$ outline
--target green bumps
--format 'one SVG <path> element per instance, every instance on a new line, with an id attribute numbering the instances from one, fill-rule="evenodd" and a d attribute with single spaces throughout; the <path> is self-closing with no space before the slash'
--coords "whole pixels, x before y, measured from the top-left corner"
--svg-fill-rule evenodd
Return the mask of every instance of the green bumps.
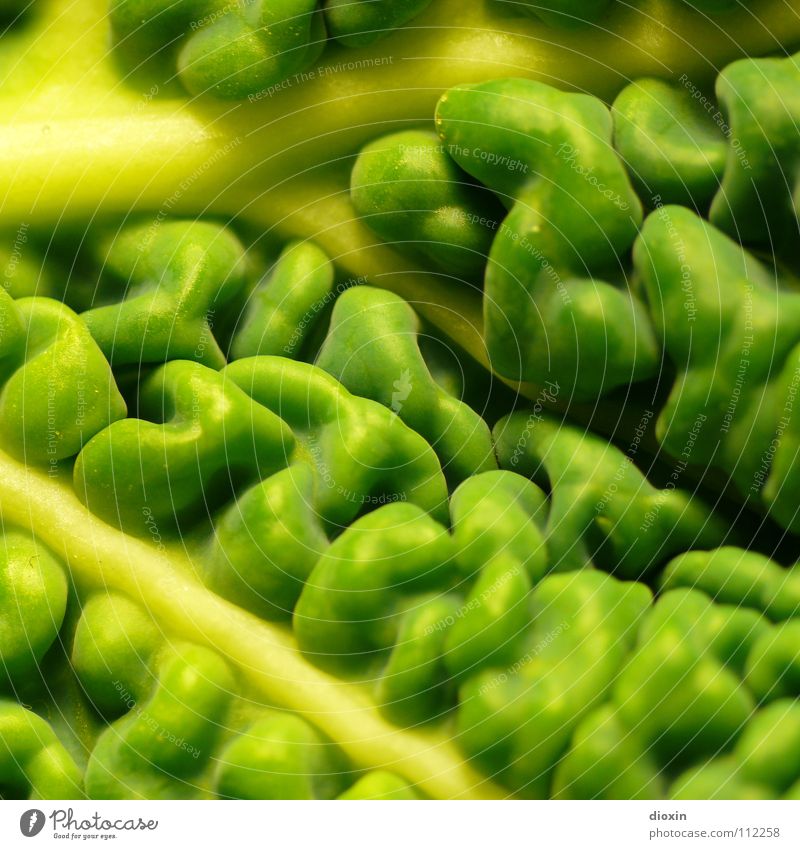
<path id="1" fill-rule="evenodd" d="M 800 707 L 795 700 L 780 700 L 759 711 L 748 725 L 737 743 L 734 756 L 744 780 L 764 785 L 779 793 L 786 792 L 800 777 L 800 764 L 796 755 L 800 749 Z"/>
<path id="2" fill-rule="evenodd" d="M 744 243 L 757 243 L 773 251 L 792 250 L 797 231 L 797 170 L 800 163 L 800 150 L 797 144 L 797 126 L 800 119 L 800 55 L 782 59 L 744 59 L 728 65 L 717 78 L 716 94 L 730 126 L 729 148 L 723 183 L 711 209 L 710 220 L 712 224 Z"/>
<path id="3" fill-rule="evenodd" d="M 591 713 L 578 724 L 572 737 L 569 751 L 557 766 L 553 779 L 552 798 L 571 799 L 657 799 L 665 796 L 664 781 L 660 767 L 653 754 L 639 737 L 630 733 L 613 704 L 607 704 Z"/>
<path id="4" fill-rule="evenodd" d="M 161 0 L 110 0 L 109 13 L 117 49 L 127 55 L 130 62 L 141 62 L 178 41 L 177 70 L 182 83 L 192 95 L 209 94 L 217 98 L 258 100 L 273 93 L 283 81 L 301 73 L 314 63 L 325 48 L 327 32 L 342 45 L 353 48 L 369 45 L 393 29 L 404 25 L 428 6 L 432 0 L 326 0 L 320 9 L 316 0 L 250 0 L 244 3 L 225 0 L 179 0 L 166 4 Z"/>
<path id="5" fill-rule="evenodd" d="M 315 471 L 312 508 L 326 526 L 347 525 L 364 507 L 405 499 L 445 518 L 446 514 L 446 487 L 436 456 L 424 440 L 381 405 L 351 395 L 319 368 L 285 359 L 267 356 L 241 359 L 219 373 L 192 362 L 171 361 L 152 374 L 142 386 L 138 408 L 151 420 L 125 419 L 104 430 L 86 445 L 75 464 L 74 483 L 78 494 L 96 515 L 129 530 L 158 537 L 187 522 L 199 523 L 202 511 L 215 508 L 234 488 L 255 478 L 262 480 L 296 462 L 304 462 Z M 218 559 L 209 572 L 231 573 Z M 254 493 L 247 501 L 248 511 L 260 497 Z M 275 599 L 282 608 L 292 598 Z M 309 540 L 321 542 L 312 530 Z M 276 480 L 273 495 L 281 488 Z"/>
<path id="6" fill-rule="evenodd" d="M 252 400 L 230 379 L 197 363 L 173 361 L 158 369 L 143 385 L 140 400 L 141 412 L 153 420 L 124 419 L 103 430 L 83 448 L 74 468 L 75 491 L 93 512 L 114 524 L 140 532 L 146 527 L 158 534 L 184 520 L 199 521 L 199 509 L 229 492 L 231 475 L 264 476 L 286 466 L 294 448 L 294 437 L 281 419 Z"/>
<path id="7" fill-rule="evenodd" d="M 428 444 L 393 413 L 375 402 L 354 396 L 320 368 L 282 358 L 262 356 L 233 361 L 222 373 L 225 380 L 238 386 L 258 403 L 281 417 L 298 441 L 297 457 L 311 464 L 316 473 L 314 508 L 331 529 L 345 527 L 358 515 L 370 507 L 395 501 L 409 501 L 441 520 L 447 519 L 446 486 L 438 460 Z"/>
<path id="8" fill-rule="evenodd" d="M 800 161 L 795 132 L 800 115 L 800 58 L 796 55 L 785 58 L 743 59 L 728 65 L 716 78 L 716 102 L 684 74 L 675 86 L 653 79 L 638 80 L 623 90 L 614 104 L 615 142 L 638 187 L 656 204 L 683 203 L 704 210 L 712 199 L 709 220 L 716 227 L 745 244 L 755 244 L 777 254 L 791 256 L 797 229 L 798 188 L 796 174 Z M 735 0 L 710 0 L 687 4 L 711 15 L 737 7 Z"/>
<path id="9" fill-rule="evenodd" d="M 324 25 L 315 0 L 257 0 L 246 5 L 233 7 L 226 13 L 188 38 L 178 58 L 178 71 L 182 81 L 190 93 L 198 95 L 208 93 L 224 99 L 239 99 L 259 93 L 310 66 L 319 56 L 325 45 Z"/>
<path id="10" fill-rule="evenodd" d="M 339 796 L 339 800 L 416 800 L 420 798 L 417 792 L 406 782 L 397 776 L 389 772 L 376 770 L 367 774 L 350 787 L 347 791 Z"/>
<path id="11" fill-rule="evenodd" d="M 49 725 L 41 717 L 13 702 L 0 701 L 0 794 L 3 798 L 58 799 L 79 799 L 84 797 L 80 771 Z"/>
<path id="12" fill-rule="evenodd" d="M 647 297 L 655 327 L 664 340 L 665 351 L 679 373 L 657 424 L 656 435 L 669 453 L 686 464 L 715 465 L 731 477 L 746 500 L 760 502 L 781 525 L 790 530 L 800 530 L 800 518 L 794 493 L 800 480 L 797 459 L 800 431 L 796 410 L 800 379 L 800 295 L 783 289 L 771 273 L 733 241 L 683 207 L 669 206 L 652 213 L 645 223 L 634 250 L 635 265 Z"/>
<path id="13" fill-rule="evenodd" d="M 89 597 L 83 606 L 73 640 L 71 662 L 92 705 L 104 715 L 113 717 L 130 710 L 132 704 L 145 699 L 153 684 L 151 659 L 163 642 L 163 635 L 146 611 L 126 597 L 118 594 L 96 593 Z"/>
<path id="14" fill-rule="evenodd" d="M 651 485 L 633 463 L 630 456 L 600 438 L 544 417 L 535 410 L 529 414 L 517 412 L 498 422 L 494 432 L 500 466 L 537 479 L 547 478 L 552 488 L 545 538 L 551 568 L 557 571 L 572 571 L 594 563 L 621 576 L 638 579 L 671 554 L 693 547 L 720 543 L 725 533 L 724 523 L 702 504 L 674 486 L 659 490 Z"/>
<path id="15" fill-rule="evenodd" d="M 160 0 L 110 0 L 109 16 L 118 50 L 130 54 L 130 60 L 146 58 L 182 38 L 177 60 L 178 75 L 189 92 L 196 95 L 209 94 L 219 98 L 234 99 L 256 96 L 269 87 L 304 69 L 317 58 L 325 43 L 324 25 L 315 0 L 257 0 L 244 4 L 215 0 L 180 0 L 166 5 Z"/>
<path id="16" fill-rule="evenodd" d="M 460 706 L 457 716 L 457 737 L 466 751 L 488 774 L 495 775 L 513 790 L 528 798 L 549 798 L 555 768 L 568 747 L 574 730 L 585 716 L 608 699 L 616 674 L 632 647 L 640 620 L 650 605 L 651 593 L 640 583 L 623 583 L 599 572 L 587 571 L 546 577 L 532 593 L 533 624 L 529 631 L 526 653 L 511 668 L 484 671 L 467 682 L 460 690 Z"/>
<path id="17" fill-rule="evenodd" d="M 535 517 L 541 510 L 545 498 L 535 485 L 513 473 L 495 471 L 473 476 L 456 490 L 452 499 L 453 535 L 413 505 L 395 504 L 382 507 L 352 524 L 331 546 L 312 571 L 295 610 L 294 628 L 299 644 L 319 666 L 336 670 L 374 671 L 379 705 L 394 721 L 405 724 L 429 720 L 453 706 L 456 685 L 487 668 L 510 666 L 525 653 L 530 635 L 530 590 L 547 568 L 546 550 Z"/>
<path id="18" fill-rule="evenodd" d="M 742 682 L 747 657 L 761 638 L 770 632 L 769 624 L 753 611 L 715 604 L 691 589 L 666 592 L 639 622 L 635 648 L 616 676 L 609 701 L 585 718 L 576 729 L 568 751 L 556 769 L 553 792 L 559 798 L 667 798 L 666 781 L 688 763 L 696 764 L 674 783 L 670 792 L 680 798 L 716 798 L 724 791 L 722 798 L 768 798 L 758 781 L 741 776 L 729 763 L 732 754 L 742 747 L 754 708 L 754 699 Z M 704 760 L 724 752 L 728 753 L 711 762 Z"/>
<path id="19" fill-rule="evenodd" d="M 800 749 L 800 709 L 794 700 L 785 699 L 775 702 L 757 712 L 742 733 L 730 755 L 710 762 L 679 777 L 672 788 L 672 797 L 678 799 L 714 798 L 731 799 L 777 799 L 787 794 L 785 798 L 796 798 L 796 783 L 800 777 L 800 768 L 797 754 Z"/>
<path id="20" fill-rule="evenodd" d="M 446 668 L 456 680 L 462 681 L 491 666 L 510 666 L 525 653 L 531 619 L 530 590 L 543 578 L 550 566 L 544 536 L 547 508 L 545 495 L 537 486 L 521 476 L 507 471 L 493 471 L 471 477 L 454 492 L 451 501 L 455 563 L 466 585 L 465 600 L 455 617 L 449 619 L 444 647 Z"/>
<path id="21" fill-rule="evenodd" d="M 738 548 L 725 547 L 707 551 L 692 551 L 679 555 L 668 564 L 660 577 L 661 589 L 665 591 L 679 587 L 697 588 L 718 602 L 756 610 L 772 621 L 778 622 L 800 616 L 800 571 L 795 567 L 786 569 L 763 555 Z"/>
<path id="22" fill-rule="evenodd" d="M 317 365 L 329 373 L 351 392 L 378 402 L 391 409 L 408 425 L 423 436 L 436 451 L 447 479 L 456 484 L 470 476 L 496 467 L 489 429 L 481 417 L 466 405 L 442 389 L 433 378 L 419 349 L 420 323 L 411 306 L 398 296 L 380 289 L 360 285 L 342 294 L 335 306 L 328 335 L 317 359 Z"/>
<path id="23" fill-rule="evenodd" d="M 149 698 L 105 730 L 99 737 L 88 764 L 85 777 L 87 793 L 93 798 L 112 799 L 134 798 L 145 799 L 193 798 L 207 795 L 198 776 L 215 750 L 235 688 L 235 681 L 226 663 L 214 652 L 195 645 L 181 643 L 165 648 L 156 670 L 156 683 Z"/>
<path id="24" fill-rule="evenodd" d="M 364 672 L 378 664 L 384 667 L 376 677 L 377 702 L 385 713 L 400 722 L 423 721 L 438 713 L 449 688 L 442 673 L 443 625 L 456 611 L 456 601 L 440 597 L 451 576 L 452 541 L 444 528 L 411 504 L 393 504 L 382 507 L 355 522 L 333 544 L 314 569 L 296 607 L 293 625 L 299 645 L 315 664 L 330 670 Z"/>
<path id="25" fill-rule="evenodd" d="M 349 768 L 339 749 L 299 717 L 278 711 L 263 711 L 259 719 L 241 732 L 221 753 L 216 785 L 217 793 L 224 798 L 247 799 L 280 799 L 303 800 L 336 798 L 348 783 Z"/>
<path id="26" fill-rule="evenodd" d="M 237 329 L 232 347 L 232 358 L 237 359 L 264 354 L 298 358 L 303 346 L 319 322 L 326 305 L 334 299 L 334 269 L 326 254 L 311 242 L 292 242 L 284 249 L 267 277 L 251 294 L 241 326 Z"/>
<path id="27" fill-rule="evenodd" d="M 67 580 L 62 566 L 49 552 L 26 533 L 10 530 L 5 532 L 0 547 L 0 680 L 8 678 L 21 684 L 23 677 L 31 677 L 45 653 L 56 639 L 64 617 L 67 599 Z"/>
<path id="28" fill-rule="evenodd" d="M 210 542 L 197 554 L 198 565 L 206 585 L 218 594 L 265 619 L 288 619 L 312 570 L 328 544 L 320 518 L 314 510 L 314 472 L 308 464 L 300 463 L 275 474 L 246 491 L 217 518 Z"/>
<path id="29" fill-rule="evenodd" d="M 646 199 L 650 205 L 679 204 L 706 209 L 720 186 L 728 154 L 728 143 L 720 127 L 724 124 L 722 113 L 699 102 L 703 94 L 687 80 L 681 80 L 689 85 L 671 84 L 661 80 L 645 78 L 630 84 L 618 95 L 613 105 L 614 129 L 614 143 L 641 197 Z"/>
<path id="30" fill-rule="evenodd" d="M 641 303 L 616 281 L 624 278 L 623 261 L 634 240 L 643 211 L 611 142 L 612 122 L 607 108 L 596 98 L 562 92 L 540 83 L 513 79 L 453 88 L 441 98 L 435 115 L 439 139 L 428 131 L 403 131 L 380 139 L 362 149 L 351 176 L 351 197 L 357 212 L 384 239 L 416 253 L 442 272 L 471 280 L 485 269 L 485 333 L 493 368 L 506 377 L 543 383 L 556 380 L 575 397 L 592 398 L 615 387 L 651 376 L 657 365 L 658 345 Z M 510 212 L 486 198 L 483 187 L 489 187 Z"/>
<path id="31" fill-rule="evenodd" d="M 352 780 L 349 766 L 341 751 L 298 716 L 261 707 L 238 684 L 226 662 L 216 652 L 200 646 L 175 640 L 163 632 L 144 609 L 123 595 L 96 593 L 84 605 L 74 638 L 71 658 L 82 688 L 93 705 L 111 721 L 93 745 L 86 773 L 87 791 L 94 798 L 229 798 L 252 799 L 303 798 L 336 798 Z"/>
<path id="32" fill-rule="evenodd" d="M 436 113 L 436 127 L 450 154 L 465 171 L 492 189 L 511 209 L 493 241 L 485 278 L 485 335 L 493 368 L 508 378 L 532 381 L 541 386 L 549 379 L 557 382 L 573 397 L 588 398 L 655 373 L 659 348 L 642 305 L 625 289 L 603 280 L 623 278 L 622 259 L 632 246 L 643 212 L 622 164 L 611 145 L 612 125 L 610 112 L 601 101 L 587 95 L 566 93 L 534 81 L 508 79 L 454 88 L 441 97 Z"/>
<path id="33" fill-rule="evenodd" d="M 448 631 L 445 643 L 445 666 L 456 681 L 463 681 L 484 669 L 496 666 L 510 666 L 524 653 L 526 634 L 530 621 L 530 603 L 531 582 L 524 567 L 514 558 L 502 553 L 484 566 L 467 595 L 464 604 Z"/>
<path id="34" fill-rule="evenodd" d="M 746 684 L 762 703 L 785 697 L 797 698 L 800 694 L 800 625 L 800 621 L 791 621 L 782 624 L 761 635 L 747 656 Z"/>
<path id="35" fill-rule="evenodd" d="M 351 200 L 356 211 L 377 234 L 400 250 L 413 252 L 445 274 L 469 280 L 479 279 L 483 274 L 492 241 L 506 211 L 486 189 L 477 185 L 455 163 L 434 132 L 412 130 L 385 136 L 361 149 L 351 175 Z"/>
<path id="36" fill-rule="evenodd" d="M 742 684 L 739 675 L 727 665 L 735 654 L 744 654 L 757 634 L 757 616 L 751 612 L 716 607 L 703 595 L 690 590 L 674 590 L 659 599 L 641 631 L 637 650 L 622 671 L 614 689 L 614 698 L 625 726 L 633 733 L 643 738 L 664 763 L 679 763 L 715 755 L 730 746 L 745 726 L 754 707 L 754 700 Z"/>
<path id="37" fill-rule="evenodd" d="M 0 356 L 6 352 L 0 364 L 4 372 L 5 384 L 0 395 L 0 438 L 5 449 L 33 464 L 54 466 L 61 460 L 74 456 L 88 440 L 105 427 L 126 416 L 126 406 L 118 390 L 107 361 L 78 316 L 61 303 L 45 298 L 25 298 L 12 303 L 4 293 L 0 300 Z"/>
<path id="38" fill-rule="evenodd" d="M 722 757 L 689 769 L 675 780 L 670 789 L 670 798 L 677 800 L 721 799 L 726 800 L 775 800 L 775 794 L 769 787 L 748 781 L 740 774 L 739 766 L 733 757 Z"/>
<path id="39" fill-rule="evenodd" d="M 382 507 L 354 522 L 331 546 L 316 565 L 297 604 L 294 617 L 294 631 L 300 646 L 321 667 L 336 669 L 362 666 L 393 647 L 397 638 L 397 613 L 414 608 L 413 599 L 441 588 L 447 583 L 453 553 L 451 540 L 445 529 L 419 508 L 411 504 L 396 503 Z"/>
<path id="40" fill-rule="evenodd" d="M 543 532 L 547 522 L 548 505 L 545 493 L 527 478 L 510 471 L 498 470 L 475 475 L 462 483 L 449 499 L 456 550 L 456 562 L 462 574 L 468 579 L 474 576 L 497 555 L 502 554 L 516 559 L 525 570 L 533 583 L 537 583 L 551 567 Z"/>
<path id="41" fill-rule="evenodd" d="M 431 0 L 324 0 L 325 20 L 329 34 L 340 43 L 350 47 L 366 46 L 377 40 L 393 28 L 402 26 L 430 5 Z"/>
<path id="42" fill-rule="evenodd" d="M 160 363 L 175 359 L 195 360 L 219 369 L 226 362 L 213 333 L 215 314 L 240 293 L 246 282 L 245 250 L 235 235 L 216 225 L 196 221 L 151 224 L 125 229 L 109 248 L 105 263 L 121 292 L 114 293 L 116 303 L 94 308 L 81 315 L 105 355 L 114 366 L 131 364 Z"/>

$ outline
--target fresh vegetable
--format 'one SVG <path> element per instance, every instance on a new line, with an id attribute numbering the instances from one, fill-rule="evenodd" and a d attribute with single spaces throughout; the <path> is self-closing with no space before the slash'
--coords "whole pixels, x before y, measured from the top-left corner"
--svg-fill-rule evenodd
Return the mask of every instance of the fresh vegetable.
<path id="1" fill-rule="evenodd" d="M 297 242 L 288 245 L 278 258 L 266 279 L 260 282 L 251 293 L 244 316 L 238 324 L 231 349 L 231 357 L 236 359 L 264 354 L 297 358 L 313 334 L 315 327 L 323 322 L 326 305 L 335 299 L 334 270 L 328 257 L 315 244 L 308 242 Z"/>
<path id="2" fill-rule="evenodd" d="M 327 336 L 316 362 L 356 395 L 374 400 L 393 410 L 400 419 L 426 438 L 438 455 L 445 475 L 454 483 L 496 467 L 489 428 L 479 414 L 439 385 L 429 370 L 419 346 L 419 321 L 413 309 L 402 299 L 392 293 L 361 285 L 344 293 L 336 302 Z"/>
<path id="3" fill-rule="evenodd" d="M 516 3 L 177 0 L 39 0 L 8 12 L 0 40 L 0 179 L 4 201 L 0 221 L 0 795 L 13 798 L 194 799 L 797 798 L 800 765 L 783 755 L 798 748 L 800 698 L 796 391 L 800 373 L 796 273 L 800 4 L 670 0 Z"/>

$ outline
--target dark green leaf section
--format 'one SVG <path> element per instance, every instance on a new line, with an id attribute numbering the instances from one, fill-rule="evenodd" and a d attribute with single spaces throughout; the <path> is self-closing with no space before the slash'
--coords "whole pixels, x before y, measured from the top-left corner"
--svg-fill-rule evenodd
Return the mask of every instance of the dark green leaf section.
<path id="1" fill-rule="evenodd" d="M 570 571 L 583 568 L 592 562 L 628 579 L 641 579 L 673 553 L 718 544 L 729 532 L 725 522 L 699 500 L 675 486 L 674 478 L 664 489 L 655 488 L 636 467 L 630 456 L 600 438 L 544 417 L 535 411 L 529 414 L 518 412 L 501 421 L 495 429 L 497 452 L 502 466 L 535 478 L 551 489 L 551 505 L 547 523 L 548 551 L 553 568 L 559 571 Z"/>
<path id="2" fill-rule="evenodd" d="M 430 4 L 432 0 L 324 0 L 323 5 L 326 25 L 329 35 L 343 45 L 356 47 L 370 44 L 382 37 L 392 28 L 402 26 L 410 21 Z"/>
<path id="3" fill-rule="evenodd" d="M 35 465 L 46 465 L 54 470 L 59 461 L 74 456 L 86 442 L 111 423 L 126 417 L 126 405 L 118 390 L 108 363 L 84 322 L 66 306 L 54 300 L 36 297 L 13 301 L 3 292 L 0 296 L 0 345 L 3 386 L 0 396 L 0 418 L 5 449 Z"/>
<path id="4" fill-rule="evenodd" d="M 173 53 L 175 43 L 180 40 L 180 48 L 174 60 L 180 79 L 188 90 L 195 95 L 208 93 L 220 98 L 239 99 L 262 92 L 270 86 L 280 83 L 287 77 L 303 70 L 319 56 L 325 44 L 324 24 L 313 0 L 281 0 L 277 2 L 227 3 L 220 0 L 182 0 L 167 5 L 151 0 L 110 0 L 109 15 L 117 50 L 131 60 L 147 58 L 162 51 L 169 55 Z"/>
<path id="5" fill-rule="evenodd" d="M 654 430 L 680 476 L 685 467 L 716 468 L 733 479 L 743 501 L 765 511 L 783 527 L 796 531 L 796 397 L 798 388 L 796 292 L 782 259 L 797 236 L 796 187 L 798 58 L 735 61 L 718 76 L 716 101 L 685 74 L 676 85 L 648 78 L 630 84 L 616 99 L 612 115 L 599 100 L 526 80 L 502 80 L 452 89 L 441 98 L 434 120 L 443 146 L 425 148 L 425 156 L 436 157 L 431 195 L 455 196 L 454 164 L 489 188 L 511 209 L 505 220 L 485 219 L 496 232 L 488 253 L 484 277 L 484 334 L 491 366 L 508 378 L 527 380 L 546 393 L 548 383 L 559 386 L 562 406 L 653 377 L 661 348 L 678 375 Z M 381 220 L 401 222 L 415 204 L 403 181 L 413 171 L 394 136 L 366 147 L 356 165 L 351 192 L 366 221 L 380 233 Z M 462 199 L 451 206 L 460 229 L 438 232 L 440 253 L 466 242 L 467 226 L 481 221 L 475 207 Z M 732 237 L 775 251 L 772 265 L 763 265 Z M 644 220 L 627 172 L 653 212 Z M 693 213 L 710 207 L 710 224 Z M 407 224 L 413 248 L 419 225 Z M 768 85 L 769 96 L 757 96 L 761 85 Z M 437 263 L 434 246 L 425 251 Z M 606 281 L 627 280 L 623 288 Z"/>
<path id="6" fill-rule="evenodd" d="M 162 54 L 177 66 L 177 73 L 185 88 L 193 95 L 210 95 L 225 99 L 259 99 L 269 96 L 286 81 L 307 71 L 323 52 L 329 36 L 342 45 L 353 47 L 369 45 L 395 28 L 403 26 L 428 6 L 432 0 L 375 0 L 351 2 L 327 0 L 321 5 L 314 0 L 258 0 L 246 3 L 232 3 L 225 0 L 178 0 L 167 5 L 153 0 L 110 0 L 109 13 L 117 52 L 132 64 Z"/>
<path id="7" fill-rule="evenodd" d="M 246 300 L 250 270 L 242 244 L 226 229 L 203 221 L 124 229 L 107 252 L 102 304 L 80 315 L 38 292 L 24 267 L 0 292 L 0 507 L 7 526 L 0 561 L 0 772 L 3 796 L 90 798 L 412 798 L 419 795 L 547 798 L 797 797 L 798 765 L 780 758 L 800 735 L 796 569 L 726 545 L 730 524 L 679 485 L 688 464 L 717 465 L 791 531 L 794 529 L 795 294 L 723 231 L 760 244 L 771 226 L 789 245 L 796 226 L 793 59 L 738 62 L 722 73 L 717 92 L 729 116 L 725 167 L 719 137 L 689 106 L 685 92 L 635 83 L 610 111 L 600 101 L 522 79 L 462 85 L 444 95 L 435 116 L 443 148 L 427 132 L 393 137 L 364 152 L 352 188 L 394 242 L 406 235 L 416 255 L 477 280 L 485 253 L 486 336 L 494 364 L 506 375 L 539 380 L 542 396 L 531 410 L 510 412 L 491 432 L 481 415 L 446 388 L 412 304 L 369 286 L 336 286 L 336 271 L 318 246 L 292 242 L 252 294 L 244 322 L 228 314 Z M 213 4 L 179 4 L 160 22 L 139 2 L 115 4 L 116 28 L 190 27 L 187 11 L 207 18 L 183 44 L 180 65 L 190 89 L 239 96 L 312 60 L 316 28 L 335 5 L 251 5 L 226 13 Z M 541 412 L 562 397 L 591 397 L 654 375 L 662 349 L 678 376 L 665 408 L 644 411 L 639 431 L 656 422 L 656 436 L 675 459 L 673 477 L 658 489 L 631 462 L 641 442 L 626 451 Z M 645 220 L 632 184 L 702 206 L 711 201 L 711 225 L 681 206 L 661 206 Z M 74 686 L 68 694 L 36 693 L 36 680 L 69 654 Z M 397 4 L 392 17 L 340 24 L 342 41 L 418 12 L 416 4 Z M 759 74 L 784 93 L 788 118 L 769 100 L 748 116 Z M 508 210 L 491 241 L 474 214 Z M 132 417 L 117 387 L 129 365 L 149 366 L 126 386 Z M 575 11 L 570 4 L 543 4 L 543 18 Z M 326 340 L 310 354 L 335 302 Z M 662 93 L 672 121 L 652 111 Z M 661 159 L 642 139 L 663 138 Z M 582 7 L 587 18 L 604 14 L 605 4 Z M 81 729 L 65 729 L 61 705 Z"/>
<path id="8" fill-rule="evenodd" d="M 412 250 L 429 261 L 437 271 L 470 281 L 481 278 L 494 233 L 505 214 L 502 205 L 487 191 L 473 182 L 448 153 L 444 144 L 435 133 L 428 131 L 406 131 L 381 138 L 362 149 L 351 174 L 351 199 L 356 212 L 386 241 L 397 244 L 401 250 Z"/>
<path id="9" fill-rule="evenodd" d="M 436 452 L 448 481 L 455 486 L 470 476 L 496 467 L 492 443 L 488 427 L 479 414 L 441 387 L 432 375 L 420 349 L 420 321 L 411 306 L 398 296 L 386 291 L 360 285 L 344 293 L 336 302 L 328 334 L 317 359 L 317 365 L 332 375 L 354 394 L 377 401 L 395 412 L 403 422 L 425 437 Z"/>
<path id="10" fill-rule="evenodd" d="M 731 239 L 684 207 L 666 206 L 648 216 L 634 250 L 634 262 L 649 302 L 652 319 L 678 375 L 656 426 L 656 434 L 666 450 L 682 464 L 717 467 L 734 479 L 744 501 L 762 505 L 783 527 L 796 531 L 800 525 L 794 492 L 799 484 L 797 395 L 800 388 L 800 295 L 783 289 L 774 271 L 765 267 Z"/>
<path id="11" fill-rule="evenodd" d="M 107 283 L 105 294 L 113 303 L 91 309 L 82 316 L 91 333 L 113 366 L 161 363 L 174 359 L 192 359 L 218 369 L 225 364 L 225 359 L 213 334 L 214 319 L 242 290 L 247 280 L 244 248 L 232 233 L 211 223 L 172 221 L 127 228 L 115 239 L 104 257 L 104 272 L 113 279 Z"/>
<path id="12" fill-rule="evenodd" d="M 363 150 L 354 169 L 351 189 L 354 205 L 376 231 L 398 243 L 404 231 L 412 248 L 423 251 L 440 268 L 453 254 L 471 275 L 484 263 L 484 330 L 491 367 L 507 378 L 542 384 L 557 381 L 572 398 L 590 398 L 655 373 L 659 348 L 641 302 L 624 287 L 603 280 L 624 275 L 624 257 L 631 248 L 642 215 L 640 203 L 611 144 L 612 120 L 607 108 L 596 98 L 566 93 L 538 82 L 510 79 L 454 88 L 441 97 L 434 117 L 441 144 L 407 134 L 381 139 Z M 465 175 L 490 188 L 510 211 L 502 213 L 496 202 L 485 203 Z M 424 181 L 416 174 L 427 160 L 435 163 Z M 429 184 L 427 202 L 418 198 Z"/>
<path id="13" fill-rule="evenodd" d="M 337 293 L 334 287 L 334 269 L 330 260 L 321 249 L 309 242 L 295 242 L 286 247 L 267 276 L 250 295 L 242 320 L 238 324 L 230 355 L 236 359 L 263 354 L 300 358 L 303 347 L 325 314 L 325 307 L 335 299 Z"/>
<path id="14" fill-rule="evenodd" d="M 639 194 L 649 206 L 678 203 L 705 211 L 719 188 L 727 160 L 728 146 L 723 129 L 726 125 L 723 114 L 710 97 L 700 90 L 685 74 L 678 85 L 661 80 L 649 78 L 634 81 L 620 93 L 613 105 L 615 147 L 630 173 Z"/>

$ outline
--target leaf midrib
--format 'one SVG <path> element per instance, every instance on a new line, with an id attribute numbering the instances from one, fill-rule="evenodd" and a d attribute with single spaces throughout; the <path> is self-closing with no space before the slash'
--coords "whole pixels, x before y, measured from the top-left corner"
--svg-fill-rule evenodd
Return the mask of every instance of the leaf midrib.
<path id="1" fill-rule="evenodd" d="M 386 721 L 361 687 L 339 680 L 313 667 L 301 654 L 287 629 L 261 620 L 218 597 L 193 579 L 179 552 L 162 551 L 143 541 L 129 536 L 99 520 L 83 506 L 69 486 L 0 452 L 0 511 L 5 526 L 13 524 L 26 529 L 65 562 L 81 592 L 116 590 L 144 606 L 166 631 L 214 649 L 231 662 L 256 693 L 269 704 L 299 713 L 337 743 L 359 769 L 391 769 L 435 799 L 498 799 L 511 795 L 468 764 L 444 727 L 427 730 L 401 729 Z"/>

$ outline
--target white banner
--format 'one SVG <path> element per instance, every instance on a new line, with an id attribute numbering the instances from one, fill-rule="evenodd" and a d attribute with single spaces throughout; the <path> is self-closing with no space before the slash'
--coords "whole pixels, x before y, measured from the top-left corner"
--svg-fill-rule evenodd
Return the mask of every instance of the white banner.
<path id="1" fill-rule="evenodd" d="M 11 847 L 94 842 L 120 846 L 187 848 L 192 846 L 251 847 L 323 847 L 327 849 L 426 849 L 440 847 L 495 849 L 537 847 L 590 847 L 594 849 L 641 849 L 645 847 L 746 847 L 800 847 L 800 802 L 682 802 L 678 804 L 641 802 L 152 802 L 4 802 L 0 803 L 0 847 Z"/>

